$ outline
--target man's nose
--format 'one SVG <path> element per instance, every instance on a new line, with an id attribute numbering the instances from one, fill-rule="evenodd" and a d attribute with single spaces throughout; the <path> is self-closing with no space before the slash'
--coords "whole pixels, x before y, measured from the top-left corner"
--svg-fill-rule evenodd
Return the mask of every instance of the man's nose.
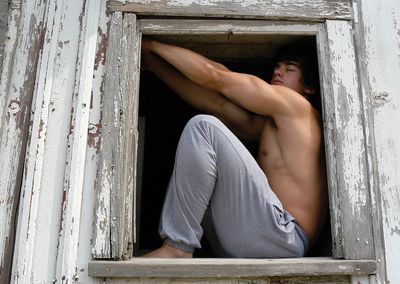
<path id="1" fill-rule="evenodd" d="M 283 70 L 282 67 L 276 67 L 274 70 L 274 76 L 280 76 L 280 78 L 283 74 Z"/>

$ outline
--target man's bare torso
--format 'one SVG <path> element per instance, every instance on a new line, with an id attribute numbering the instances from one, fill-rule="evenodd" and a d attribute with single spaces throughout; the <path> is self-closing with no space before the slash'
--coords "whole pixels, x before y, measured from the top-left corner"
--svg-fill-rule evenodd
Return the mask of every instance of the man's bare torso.
<path id="1" fill-rule="evenodd" d="M 314 242 L 317 235 L 323 225 L 328 207 L 327 198 L 325 172 L 321 129 L 318 118 L 316 114 L 310 114 L 310 117 L 303 121 L 284 121 L 279 128 L 273 120 L 269 118 L 265 118 L 265 123 L 261 133 L 259 150 L 257 159 L 260 166 L 266 175 L 272 189 L 281 201 L 285 209 L 295 217 L 297 223 L 304 229 L 310 240 L 310 244 Z"/>

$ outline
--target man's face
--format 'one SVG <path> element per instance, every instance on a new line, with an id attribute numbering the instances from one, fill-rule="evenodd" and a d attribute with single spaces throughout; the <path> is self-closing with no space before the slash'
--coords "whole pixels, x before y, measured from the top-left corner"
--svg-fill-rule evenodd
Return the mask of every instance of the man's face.
<path id="1" fill-rule="evenodd" d="M 283 62 L 278 62 L 275 67 L 271 81 L 271 85 L 281 85 L 289 88 L 295 91 L 304 96 L 307 95 L 307 89 L 303 82 L 302 73 L 298 63 L 294 61 L 285 61 Z"/>

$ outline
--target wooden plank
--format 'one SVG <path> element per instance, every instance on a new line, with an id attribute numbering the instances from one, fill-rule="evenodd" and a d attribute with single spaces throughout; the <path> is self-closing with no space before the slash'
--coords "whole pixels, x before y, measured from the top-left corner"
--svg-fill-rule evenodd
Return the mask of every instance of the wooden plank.
<path id="1" fill-rule="evenodd" d="M 382 203 L 381 196 L 377 174 L 377 167 L 374 137 L 373 120 L 373 100 L 371 100 L 371 93 L 368 80 L 371 75 L 375 76 L 373 71 L 368 68 L 372 60 L 366 60 L 368 51 L 364 37 L 366 32 L 363 21 L 360 21 L 360 16 L 362 13 L 362 7 L 357 1 L 353 1 L 353 10 L 355 14 L 353 26 L 355 31 L 354 34 L 355 44 L 357 52 L 357 63 L 359 67 L 360 85 L 362 89 L 362 97 L 364 108 L 365 134 L 367 138 L 367 151 L 366 151 L 368 162 L 369 181 L 371 200 L 372 200 L 371 207 L 375 253 L 375 257 L 377 260 L 377 275 L 378 279 L 383 279 L 370 283 L 384 283 L 386 278 L 387 280 L 384 240 L 383 229 Z M 372 21 L 364 24 L 373 25 L 368 28 L 375 28 L 376 24 Z M 372 39 L 368 39 L 368 43 L 370 43 Z"/>
<path id="2" fill-rule="evenodd" d="M 57 256 L 57 261 L 55 273 L 55 280 L 60 282 L 68 283 L 77 281 L 77 269 L 79 241 L 82 232 L 85 232 L 87 237 L 91 234 L 86 232 L 88 228 L 81 224 L 82 212 L 82 197 L 83 197 L 87 147 L 89 119 L 94 69 L 94 64 L 96 56 L 97 44 L 97 35 L 100 16 L 101 6 L 105 2 L 99 1 L 81 1 L 80 26 L 81 31 L 78 43 L 79 45 L 77 60 L 78 66 L 76 73 L 74 93 L 72 105 L 71 122 L 71 130 L 68 136 L 67 164 L 64 177 L 65 182 L 63 190 L 65 196 L 61 218 L 62 218 Z"/>
<path id="3" fill-rule="evenodd" d="M 0 0 L 0 75 L 2 70 L 3 56 L 3 48 L 6 37 L 7 30 L 8 14 L 8 4 L 9 0 Z"/>
<path id="4" fill-rule="evenodd" d="M 102 101 L 104 97 L 104 84 L 106 60 L 106 54 L 108 43 L 108 32 L 110 24 L 110 16 L 107 11 L 106 4 L 107 0 L 100 0 L 101 4 L 99 13 L 100 17 L 97 32 L 96 54 L 93 69 L 93 76 L 92 91 L 88 127 L 88 133 L 85 169 L 85 176 L 83 188 L 81 222 L 82 229 L 79 238 L 78 256 L 76 265 L 77 269 L 77 278 L 79 283 L 92 284 L 101 282 L 88 276 L 87 272 L 88 268 L 88 262 L 92 260 L 93 234 L 95 225 L 94 220 L 95 206 L 97 197 L 96 184 L 98 180 L 99 151 L 100 145 L 100 138 L 102 134 L 101 115 L 102 117 Z M 73 13 L 71 10 L 71 15 L 77 15 L 80 13 Z"/>
<path id="5" fill-rule="evenodd" d="M 307 258 L 285 259 L 157 259 L 133 258 L 127 261 L 93 261 L 89 263 L 89 275 L 93 277 L 105 277 L 109 278 L 114 277 L 118 278 L 135 277 L 170 278 L 214 278 L 252 277 L 257 278 L 279 276 L 302 276 L 333 275 L 367 275 L 375 273 L 376 269 L 376 262 L 373 260 L 337 260 L 326 258 Z"/>
<path id="6" fill-rule="evenodd" d="M 106 64 L 103 105 L 103 114 L 101 122 L 102 131 L 102 135 L 100 139 L 99 156 L 99 169 L 97 189 L 95 217 L 92 253 L 94 258 L 111 258 L 111 242 L 110 238 L 111 234 L 111 191 L 113 186 L 115 186 L 114 159 L 113 147 L 119 143 L 114 140 L 118 138 L 117 126 L 119 121 L 115 118 L 114 101 L 119 102 L 120 78 L 119 70 L 121 54 L 122 38 L 122 13 L 116 12 L 111 15 L 108 45 L 106 57 Z"/>
<path id="7" fill-rule="evenodd" d="M 185 20 L 157 19 L 142 19 L 139 23 L 140 31 L 144 34 L 173 34 L 202 35 L 206 34 L 219 35 L 266 35 L 270 34 L 277 35 L 297 35 L 301 33 L 303 35 L 315 35 L 318 31 L 318 25 L 313 23 L 278 21 L 252 20 L 209 20 L 205 19 L 201 20 Z"/>
<path id="8" fill-rule="evenodd" d="M 193 0 L 111 0 L 109 4 L 109 8 L 114 11 L 133 12 L 140 15 L 174 16 L 197 17 L 210 17 L 264 19 L 287 19 L 319 21 L 326 19 L 351 19 L 350 4 L 348 0 L 311 0 L 305 1 L 299 0 L 287 2 L 288 1 L 260 0 L 247 0 L 243 1 L 231 0 L 224 0 L 202 1 L 200 2 Z"/>
<path id="9" fill-rule="evenodd" d="M 307 23 L 267 21 L 257 20 L 252 21 L 244 20 L 168 20 L 154 19 L 150 20 L 140 20 L 140 29 L 142 33 L 163 42 L 180 45 L 185 47 L 218 61 L 231 62 L 255 62 L 259 64 L 270 62 L 277 49 L 281 46 L 304 37 L 305 36 L 315 36 L 318 31 L 318 24 L 314 23 Z"/>
<path id="10" fill-rule="evenodd" d="M 351 24 L 343 21 L 326 21 L 326 38 L 318 38 L 322 43 L 320 47 L 321 70 L 323 93 L 324 122 L 329 186 L 330 190 L 330 202 L 332 221 L 332 229 L 334 244 L 334 256 L 349 259 L 365 259 L 374 258 L 370 195 L 368 181 L 366 150 L 366 139 L 364 135 L 363 107 L 358 83 L 358 79 L 352 35 Z"/>
<path id="11" fill-rule="evenodd" d="M 400 283 L 400 272 L 399 268 L 400 254 L 400 177 L 399 173 L 400 163 L 400 137 L 397 130 L 400 119 L 400 99 L 398 95 L 400 84 L 399 76 L 400 72 L 400 1 L 388 1 L 384 3 L 373 1 L 355 1 L 357 5 L 359 23 L 357 36 L 360 63 L 362 78 L 363 93 L 365 97 L 367 113 L 369 120 L 369 131 L 372 138 L 370 142 L 371 156 L 371 183 L 373 187 L 374 213 L 376 233 L 377 258 L 379 259 L 379 283 Z"/>
<path id="12" fill-rule="evenodd" d="M 172 283 L 187 284 L 247 284 L 283 284 L 281 283 L 292 284 L 306 283 L 309 284 L 350 284 L 350 280 L 348 276 L 301 276 L 299 277 L 286 277 L 256 278 L 202 278 L 187 278 L 183 279 L 177 278 L 129 278 L 125 279 L 121 278 L 108 278 L 104 279 L 104 283 L 109 284 L 132 284 L 136 283 L 145 284 L 168 284 Z"/>
<path id="13" fill-rule="evenodd" d="M 1 77 L 0 90 L 0 191 L 0 221 L 2 225 L 0 231 L 0 282 L 9 283 L 14 242 L 15 223 L 19 199 L 28 133 L 32 99 L 34 90 L 39 51 L 42 45 L 44 28 L 43 22 L 45 2 L 41 1 L 31 1 L 24 11 L 20 12 L 20 5 L 15 1 L 11 7 L 8 28 L 8 39 L 5 45 L 3 63 L 3 72 Z"/>
<path id="14" fill-rule="evenodd" d="M 134 199 L 134 193 L 136 189 L 136 170 L 138 142 L 138 115 L 140 58 L 140 36 L 137 29 L 136 19 L 136 15 L 132 14 L 125 14 L 123 25 L 123 34 L 121 66 L 124 67 L 120 69 L 121 75 L 121 86 L 122 88 L 120 93 L 121 107 L 119 111 L 120 126 L 119 133 L 120 144 L 118 148 L 120 158 L 120 162 L 123 166 L 120 173 L 120 187 L 114 187 L 115 191 L 111 193 L 113 197 L 121 194 L 119 200 L 111 199 L 111 210 L 112 232 L 119 230 L 119 235 L 114 237 L 119 240 L 114 250 L 113 258 L 123 259 L 127 259 L 131 257 L 133 253 L 133 248 L 136 237 L 136 231 L 133 230 L 133 215 L 135 211 L 134 207 L 136 203 Z"/>
<path id="15" fill-rule="evenodd" d="M 43 20 L 46 24 L 41 50 L 35 51 L 41 54 L 36 72 L 36 84 L 32 106 L 30 137 L 27 142 L 27 148 L 22 189 L 24 193 L 21 197 L 19 208 L 17 232 L 13 260 L 13 280 L 17 282 L 52 282 L 55 267 L 47 264 L 56 263 L 57 247 L 59 236 L 61 210 L 63 199 L 63 181 L 67 148 L 67 134 L 70 130 L 70 119 L 72 95 L 75 82 L 76 61 L 70 62 L 64 62 L 65 58 L 76 57 L 77 51 L 73 47 L 64 49 L 58 42 L 64 38 L 60 35 L 63 10 L 54 8 L 58 5 L 61 6 L 61 1 L 52 1 L 46 3 L 45 9 L 49 11 Z M 77 15 L 75 25 L 76 29 L 72 35 L 77 41 L 79 37 L 79 21 Z M 73 26 L 73 18 L 69 17 L 70 22 L 69 29 Z M 34 261 L 40 257 L 41 261 Z"/>
<path id="16" fill-rule="evenodd" d="M 335 165 L 336 161 L 336 156 L 334 143 L 335 139 L 335 117 L 331 110 L 332 110 L 331 106 L 335 105 L 334 97 L 330 94 L 334 93 L 330 78 L 331 69 L 330 64 L 330 56 L 328 42 L 328 38 L 325 24 L 320 24 L 320 31 L 317 37 L 318 47 L 319 68 L 321 87 L 321 99 L 323 115 L 323 119 L 324 133 L 327 177 L 329 192 L 330 215 L 331 221 L 332 245 L 332 253 L 334 257 L 341 258 L 344 256 L 343 239 L 342 241 L 343 230 L 341 221 L 342 219 L 342 212 L 337 210 L 340 203 L 340 198 L 338 194 L 338 179 L 336 179 L 338 173 L 338 169 Z"/>
<path id="17" fill-rule="evenodd" d="M 102 122 L 103 134 L 100 147 L 99 192 L 97 215 L 97 223 L 95 235 L 94 258 L 112 258 L 121 259 L 129 258 L 132 254 L 134 238 L 132 227 L 133 209 L 134 204 L 133 195 L 136 184 L 136 163 L 137 141 L 138 136 L 137 127 L 139 71 L 140 40 L 137 33 L 135 15 L 127 15 L 123 19 L 123 14 L 118 12 L 113 14 L 111 23 L 109 48 L 111 52 L 107 54 L 107 72 L 105 84 L 105 95 L 103 109 L 103 118 Z"/>

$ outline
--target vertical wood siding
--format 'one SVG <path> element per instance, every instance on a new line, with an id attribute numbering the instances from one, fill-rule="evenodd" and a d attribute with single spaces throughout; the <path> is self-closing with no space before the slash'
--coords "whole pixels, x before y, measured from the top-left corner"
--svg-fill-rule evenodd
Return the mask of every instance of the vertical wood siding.
<path id="1" fill-rule="evenodd" d="M 6 53 L 4 57 L 3 71 L 1 79 L 0 115 L 0 222 L 2 226 L 0 230 L 0 282 L 7 282 L 10 274 L 14 235 L 16 210 L 18 205 L 25 154 L 26 143 L 28 138 L 29 120 L 31 113 L 31 104 L 35 83 L 39 52 L 42 50 L 44 37 L 43 17 L 45 4 L 40 0 L 24 2 L 22 9 L 26 12 L 21 14 L 19 5 L 13 5 L 10 14 L 8 25 L 9 29 L 8 36 L 10 37 L 5 48 Z"/>
<path id="2" fill-rule="evenodd" d="M 0 74 L 1 74 L 3 58 L 3 45 L 5 41 L 6 37 L 7 28 L 8 16 L 8 0 L 0 0 Z"/>
<path id="3" fill-rule="evenodd" d="M 102 138 L 100 146 L 100 157 L 98 191 L 98 199 L 96 207 L 96 227 L 93 238 L 94 242 L 93 251 L 94 257 L 101 258 L 125 259 L 131 257 L 134 239 L 132 225 L 133 203 L 134 205 L 133 194 L 135 189 L 136 175 L 136 157 L 138 133 L 137 129 L 139 70 L 139 49 L 140 41 L 136 29 L 136 19 L 134 14 L 129 14 L 124 17 L 122 13 L 117 12 L 112 15 L 110 34 L 109 51 L 107 57 L 107 67 L 105 85 L 105 92 L 102 125 Z"/>
<path id="4" fill-rule="evenodd" d="M 383 229 L 383 241 L 378 237 L 377 248 L 384 254 L 379 256 L 381 283 L 400 283 L 400 272 L 399 267 L 400 253 L 400 136 L 398 131 L 400 119 L 400 99 L 399 95 L 400 81 L 400 1 L 369 1 L 355 1 L 359 13 L 358 17 L 359 23 L 358 38 L 360 46 L 360 63 L 362 74 L 363 92 L 369 107 L 370 132 L 372 139 L 370 145 L 374 153 L 372 160 L 372 168 L 374 176 L 371 180 L 375 202 L 374 206 L 376 218 L 377 234 Z"/>
<path id="5" fill-rule="evenodd" d="M 106 1 L 59 0 L 55 1 L 25 1 L 20 18 L 18 8 L 11 11 L 9 32 L 11 36 L 5 48 L 4 69 L 1 86 L 1 167 L 0 216 L 3 226 L 0 232 L 0 245 L 2 269 L 0 283 L 7 282 L 12 256 L 12 222 L 18 200 L 21 175 L 26 143 L 27 147 L 18 218 L 17 239 L 14 253 L 13 280 L 20 283 L 64 283 L 76 281 L 91 283 L 97 282 L 86 275 L 87 263 L 91 258 L 90 247 L 95 195 L 94 182 L 96 178 L 100 113 L 100 100 L 102 92 L 103 69 L 107 29 Z M 30 138 L 24 138 L 30 126 Z M 34 95 L 32 108 L 29 100 Z"/>
<path id="6" fill-rule="evenodd" d="M 82 224 L 82 199 L 84 195 L 84 185 L 88 134 L 90 107 L 92 94 L 94 70 L 94 64 L 96 56 L 98 28 L 99 24 L 101 8 L 104 3 L 103 1 L 83 1 L 82 10 L 79 19 L 80 19 L 81 31 L 79 40 L 78 65 L 73 93 L 71 124 L 70 133 L 68 139 L 67 165 L 64 177 L 64 197 L 60 237 L 57 256 L 57 263 L 56 280 L 67 283 L 79 280 L 77 276 L 78 272 L 77 269 L 79 241 L 83 234 L 87 238 L 90 236 L 91 224 Z"/>
<path id="7" fill-rule="evenodd" d="M 327 38 L 326 45 L 319 49 L 325 65 L 321 65 L 322 71 L 325 138 L 327 149 L 327 161 L 328 179 L 330 186 L 331 215 L 333 222 L 334 256 L 352 259 L 374 258 L 371 211 L 371 204 L 369 192 L 365 142 L 363 114 L 363 107 L 358 84 L 358 79 L 352 33 L 352 27 L 349 22 L 328 20 L 325 25 Z"/>

